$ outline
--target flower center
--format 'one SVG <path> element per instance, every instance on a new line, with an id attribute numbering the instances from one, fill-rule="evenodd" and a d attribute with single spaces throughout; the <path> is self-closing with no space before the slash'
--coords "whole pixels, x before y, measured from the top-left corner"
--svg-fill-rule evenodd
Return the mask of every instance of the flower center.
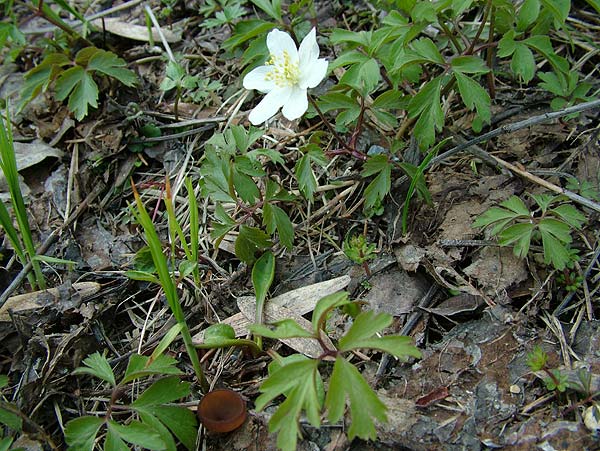
<path id="1" fill-rule="evenodd" d="M 283 55 L 271 55 L 270 61 L 267 61 L 266 65 L 273 66 L 273 69 L 265 75 L 265 80 L 270 81 L 274 81 L 278 87 L 290 87 L 296 85 L 299 81 L 300 72 L 298 61 L 293 61 L 287 51 L 283 51 Z"/>

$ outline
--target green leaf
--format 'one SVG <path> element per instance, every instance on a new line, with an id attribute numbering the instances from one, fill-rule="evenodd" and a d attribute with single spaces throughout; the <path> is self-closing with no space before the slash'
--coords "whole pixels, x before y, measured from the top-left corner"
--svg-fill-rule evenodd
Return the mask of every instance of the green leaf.
<path id="1" fill-rule="evenodd" d="M 93 451 L 96 436 L 100 428 L 104 423 L 104 419 L 90 416 L 84 416 L 72 420 L 67 423 L 65 429 L 65 440 L 71 451 Z"/>
<path id="2" fill-rule="evenodd" d="M 341 292 L 333 293 L 322 298 L 318 301 L 313 311 L 312 318 L 312 323 L 314 331 L 317 331 L 323 328 L 328 313 L 334 309 L 351 303 L 347 292 Z"/>
<path id="3" fill-rule="evenodd" d="M 11 437 L 3 437 L 5 438 L 0 438 L 0 451 L 9 451 L 10 447 L 13 442 L 13 438 Z M 19 451 L 22 449 L 18 449 L 14 451 Z"/>
<path id="4" fill-rule="evenodd" d="M 391 172 L 392 164 L 390 163 L 385 155 L 376 155 L 369 158 L 364 165 L 361 173 L 362 177 L 367 177 L 377 173 L 377 175 L 369 184 L 365 190 L 365 208 L 368 208 L 377 205 L 388 193 L 391 187 Z"/>
<path id="5" fill-rule="evenodd" d="M 276 205 L 270 203 L 266 203 L 263 208 L 263 223 L 266 227 L 267 231 L 272 234 L 276 228 L 282 245 L 283 245 L 289 250 L 293 249 L 294 230 L 293 225 L 286 212 Z"/>
<path id="6" fill-rule="evenodd" d="M 175 358 L 162 354 L 153 360 L 149 357 L 137 354 L 134 354 L 130 357 L 124 378 L 121 382 L 121 385 L 139 378 L 154 374 L 161 375 L 178 375 L 183 373 L 175 366 L 178 362 Z"/>
<path id="7" fill-rule="evenodd" d="M 530 217 L 531 213 L 523 201 L 518 197 L 513 195 L 508 199 L 502 202 L 500 205 L 512 211 L 518 215 L 525 217 Z"/>
<path id="8" fill-rule="evenodd" d="M 136 85 L 138 80 L 134 72 L 126 68 L 127 64 L 124 60 L 112 52 L 103 50 L 98 50 L 90 59 L 87 68 L 89 70 L 93 70 L 99 72 L 116 79 L 125 85 L 131 87 Z"/>
<path id="9" fill-rule="evenodd" d="M 498 236 L 498 241 L 501 246 L 507 246 L 514 243 L 513 253 L 520 258 L 525 258 L 528 253 L 532 234 L 535 227 L 533 223 L 519 223 L 510 226 L 501 231 Z"/>
<path id="10" fill-rule="evenodd" d="M 434 42 L 428 38 L 422 38 L 417 40 L 413 41 L 412 46 L 413 50 L 420 56 L 426 60 L 433 63 L 441 64 L 441 65 L 445 64 L 445 61 Z"/>
<path id="11" fill-rule="evenodd" d="M 244 225 L 241 225 L 238 236 L 235 243 L 235 254 L 240 260 L 248 264 L 252 264 L 256 260 L 255 253 L 258 251 L 272 247 L 272 243 L 266 233 L 260 229 Z"/>
<path id="12" fill-rule="evenodd" d="M 556 24 L 564 25 L 569 14 L 571 6 L 571 0 L 541 0 L 545 8 L 550 11 L 555 20 Z"/>
<path id="13" fill-rule="evenodd" d="M 525 45 L 517 42 L 511 62 L 511 69 L 515 75 L 516 75 L 525 83 L 529 83 L 534 77 L 536 69 L 534 56 L 530 49 Z"/>
<path id="14" fill-rule="evenodd" d="M 173 436 L 167 427 L 157 418 L 149 412 L 145 410 L 138 410 L 138 413 L 142 422 L 142 423 L 146 424 L 156 431 L 160 436 L 166 446 L 166 451 L 177 451 L 177 445 Z"/>
<path id="15" fill-rule="evenodd" d="M 196 414 L 184 407 L 174 406 L 168 406 L 164 405 L 155 407 L 151 409 L 152 413 L 165 425 L 170 429 L 177 438 L 187 449 L 191 451 L 196 449 L 197 428 L 198 430 Z"/>
<path id="16" fill-rule="evenodd" d="M 22 431 L 22 418 L 15 413 L 0 407 L 0 424 L 6 425 L 6 426 L 15 431 Z M 16 411 L 17 407 L 12 404 L 11 403 L 10 406 L 15 408 Z"/>
<path id="17" fill-rule="evenodd" d="M 409 117 L 414 118 L 419 117 L 414 128 L 414 133 L 421 147 L 425 148 L 430 146 L 434 143 L 436 130 L 440 131 L 444 123 L 444 116 L 440 101 L 441 83 L 441 77 L 437 77 L 430 81 L 413 97 L 408 106 Z"/>
<path id="18" fill-rule="evenodd" d="M 295 173 L 300 192 L 311 202 L 313 201 L 313 197 L 318 185 L 315 175 L 312 168 L 312 162 L 323 167 L 327 165 L 328 161 L 322 150 L 316 146 L 310 146 L 308 152 L 303 154 L 296 164 L 295 169 Z"/>
<path id="19" fill-rule="evenodd" d="M 0 374 L 0 389 L 4 388 L 4 387 L 8 386 L 9 382 L 9 379 L 7 375 Z"/>
<path id="20" fill-rule="evenodd" d="M 540 9 L 540 0 L 525 0 L 522 5 L 517 16 L 517 31 L 525 31 L 529 26 L 535 22 L 539 15 Z"/>
<path id="21" fill-rule="evenodd" d="M 578 230 L 582 228 L 583 224 L 587 223 L 587 218 L 576 208 L 571 205 L 567 204 L 563 204 L 551 209 L 550 211 L 560 217 L 564 221 L 572 227 Z"/>
<path id="22" fill-rule="evenodd" d="M 114 373 L 106 357 L 106 351 L 103 355 L 97 352 L 83 360 L 84 367 L 80 367 L 74 370 L 72 374 L 90 374 L 105 381 L 110 383 L 114 388 L 116 384 Z"/>
<path id="23" fill-rule="evenodd" d="M 135 420 L 131 421 L 128 425 L 122 425 L 112 420 L 108 420 L 108 428 L 116 434 L 122 439 L 132 444 L 140 446 L 145 449 L 154 450 L 162 450 L 166 449 L 166 445 L 162 439 L 159 433 L 148 425 Z"/>
<path id="24" fill-rule="evenodd" d="M 570 243 L 572 240 L 571 233 L 571 229 L 568 224 L 556 219 L 552 218 L 545 218 L 540 221 L 538 225 L 540 232 L 544 233 L 548 233 L 552 235 L 562 242 L 565 243 Z"/>
<path id="25" fill-rule="evenodd" d="M 335 362 L 329 385 L 329 389 L 326 396 L 325 404 L 329 412 L 327 417 L 332 424 L 339 421 L 344 413 L 347 396 L 350 402 L 350 411 L 352 422 L 348 431 L 348 437 L 351 441 L 355 436 L 365 440 L 375 440 L 377 436 L 373 419 L 383 422 L 387 421 L 386 406 L 377 396 L 354 366 L 339 355 Z"/>
<path id="26" fill-rule="evenodd" d="M 253 4 L 262 10 L 268 15 L 279 22 L 283 22 L 282 21 L 281 0 L 251 0 Z"/>
<path id="27" fill-rule="evenodd" d="M 320 376 L 318 369 L 318 361 L 306 358 L 280 367 L 272 372 L 268 378 L 260 387 L 261 394 L 256 400 L 256 409 L 260 411 L 271 401 L 278 396 L 286 394 L 286 400 L 279 405 L 269 422 L 269 431 L 273 433 L 278 432 L 277 445 L 284 451 L 296 451 L 297 440 L 300 435 L 299 424 L 300 415 L 304 409 L 308 420 L 315 427 L 320 427 L 320 417 L 321 403 L 319 399 L 317 387 Z"/>
<path id="28" fill-rule="evenodd" d="M 467 107 L 471 110 L 477 109 L 477 113 L 484 123 L 490 123 L 491 117 L 491 113 L 490 109 L 491 101 L 490 97 L 486 90 L 481 87 L 479 83 L 469 77 L 458 72 L 453 73 L 456 78 L 460 95 Z"/>
<path id="29" fill-rule="evenodd" d="M 63 100 L 69 95 L 68 109 L 73 112 L 77 120 L 81 120 L 88 114 L 88 105 L 97 108 L 97 101 L 99 92 L 98 87 L 90 74 L 80 66 L 74 66 L 61 74 L 56 81 L 56 96 L 57 100 Z"/>
<path id="30" fill-rule="evenodd" d="M 273 323 L 274 329 L 272 329 L 266 325 L 256 324 L 249 326 L 250 331 L 255 335 L 259 335 L 266 338 L 276 339 L 299 338 L 297 337 L 306 338 L 314 338 L 313 334 L 307 331 L 295 321 L 291 319 L 285 319 Z"/>
<path id="31" fill-rule="evenodd" d="M 106 436 L 104 443 L 104 451 L 130 451 L 127 445 L 114 430 L 114 429 L 109 427 Z"/>
<path id="32" fill-rule="evenodd" d="M 474 56 L 460 56 L 452 59 L 451 64 L 453 70 L 462 74 L 482 74 L 486 73 L 490 71 L 489 67 L 486 64 L 481 58 Z"/>
<path id="33" fill-rule="evenodd" d="M 571 260 L 571 256 L 568 249 L 563 245 L 562 240 L 557 239 L 554 234 L 545 229 L 542 228 L 540 223 L 540 231 L 544 252 L 544 261 L 547 263 L 551 263 L 557 270 L 563 270 Z"/>
<path id="34" fill-rule="evenodd" d="M 246 20 L 238 22 L 235 26 L 231 37 L 224 41 L 222 45 L 224 50 L 230 51 L 241 45 L 245 42 L 271 30 L 277 26 L 277 24 L 258 19 L 253 19 L 251 20 Z"/>
<path id="35" fill-rule="evenodd" d="M 142 271 L 133 270 L 129 270 L 124 273 L 127 277 L 133 280 L 148 282 L 156 284 L 160 284 L 159 279 L 153 274 L 148 272 Z"/>
<path id="36" fill-rule="evenodd" d="M 379 83 L 381 76 L 379 64 L 375 59 L 371 58 L 362 63 L 354 64 L 348 69 L 340 79 L 340 83 L 350 86 L 352 88 L 362 96 L 364 97 L 373 92 Z"/>
<path id="37" fill-rule="evenodd" d="M 133 408 L 152 406 L 172 402 L 189 395 L 190 393 L 190 383 L 182 381 L 176 376 L 159 379 L 159 380 L 155 382 L 138 397 L 131 405 Z"/>
<path id="38" fill-rule="evenodd" d="M 494 223 L 501 221 L 511 220 L 519 216 L 515 214 L 515 213 L 506 209 L 498 207 L 492 207 L 487 210 L 478 217 L 477 217 L 472 226 L 475 228 L 486 227 Z M 492 234 L 497 234 L 497 232 Z"/>
<path id="39" fill-rule="evenodd" d="M 254 288 L 256 299 L 256 320 L 261 325 L 263 316 L 264 304 L 269 289 L 273 281 L 275 272 L 275 256 L 269 251 L 267 251 L 255 262 L 252 271 L 252 283 Z"/>

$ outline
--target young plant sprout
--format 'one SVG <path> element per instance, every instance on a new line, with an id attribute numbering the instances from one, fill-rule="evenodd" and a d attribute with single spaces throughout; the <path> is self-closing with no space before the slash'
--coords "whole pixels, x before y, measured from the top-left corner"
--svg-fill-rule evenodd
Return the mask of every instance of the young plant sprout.
<path id="1" fill-rule="evenodd" d="M 277 29 L 271 31 L 267 36 L 267 46 L 271 56 L 265 65 L 255 68 L 244 77 L 243 86 L 247 89 L 254 89 L 267 94 L 251 112 L 248 118 L 253 125 L 259 125 L 275 115 L 281 107 L 284 117 L 291 121 L 300 117 L 306 112 L 308 106 L 307 89 L 316 87 L 325 77 L 328 66 L 327 60 L 319 57 L 319 49 L 316 39 L 316 31 L 314 27 L 302 41 L 298 49 L 290 35 Z"/>

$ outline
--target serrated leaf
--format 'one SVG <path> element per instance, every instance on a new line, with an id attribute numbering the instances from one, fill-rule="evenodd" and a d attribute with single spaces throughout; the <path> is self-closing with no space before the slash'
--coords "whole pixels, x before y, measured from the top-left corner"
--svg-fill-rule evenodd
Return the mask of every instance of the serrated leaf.
<path id="1" fill-rule="evenodd" d="M 154 406 L 175 401 L 189 395 L 190 391 L 190 383 L 181 381 L 177 376 L 159 379 L 155 382 L 138 397 L 131 405 L 133 408 Z"/>
<path id="2" fill-rule="evenodd" d="M 260 229 L 244 225 L 241 225 L 238 236 L 235 243 L 235 254 L 240 260 L 248 264 L 252 264 L 256 260 L 255 253 L 258 251 L 266 249 L 272 246 L 272 243 L 268 235 Z"/>
<path id="3" fill-rule="evenodd" d="M 262 10 L 268 15 L 272 18 L 280 22 L 282 21 L 281 0 L 251 0 L 253 4 Z"/>
<path id="4" fill-rule="evenodd" d="M 451 67 L 455 72 L 459 72 L 465 74 L 481 74 L 489 72 L 490 68 L 486 64 L 481 58 L 474 56 L 461 56 L 451 59 Z"/>
<path id="5" fill-rule="evenodd" d="M 571 229 L 568 224 L 556 219 L 552 218 L 545 218 L 540 221 L 538 225 L 540 232 L 545 233 L 551 234 L 559 240 L 564 243 L 570 243 L 572 240 L 571 233 Z"/>
<path id="6" fill-rule="evenodd" d="M 307 331 L 295 321 L 291 319 L 285 319 L 273 323 L 274 330 L 267 326 L 258 324 L 250 325 L 249 329 L 253 334 L 261 336 L 265 338 L 278 339 L 278 340 L 290 338 L 314 338 L 313 334 Z"/>
<path id="7" fill-rule="evenodd" d="M 517 16 L 517 31 L 525 31 L 529 26 L 535 22 L 539 15 L 540 9 L 540 0 L 525 0 L 522 5 Z"/>
<path id="8" fill-rule="evenodd" d="M 440 64 L 445 64 L 445 61 L 434 42 L 428 38 L 422 38 L 417 40 L 413 41 L 412 46 L 413 50 L 420 56 L 430 62 Z"/>
<path id="9" fill-rule="evenodd" d="M 547 263 L 551 263 L 557 270 L 563 270 L 572 258 L 568 250 L 555 235 L 540 227 L 540 231 L 544 252 L 544 261 Z"/>
<path id="10" fill-rule="evenodd" d="M 122 440 L 118 434 L 114 429 L 109 427 L 106 436 L 104 443 L 104 448 L 103 446 L 104 451 L 130 451 L 126 443 Z"/>
<path id="11" fill-rule="evenodd" d="M 88 70 L 94 70 L 116 79 L 125 85 L 131 87 L 137 85 L 137 77 L 134 72 L 126 68 L 127 64 L 122 58 L 120 58 L 115 54 L 109 51 L 99 50 L 90 58 L 87 67 Z"/>
<path id="12" fill-rule="evenodd" d="M 332 310 L 338 307 L 351 303 L 347 292 L 337 292 L 326 296 L 320 299 L 315 306 L 312 316 L 312 323 L 314 331 L 318 331 L 325 322 L 327 314 Z"/>
<path id="13" fill-rule="evenodd" d="M 162 450 L 166 449 L 166 445 L 160 436 L 160 434 L 148 425 L 135 420 L 126 425 L 122 425 L 112 420 L 108 420 L 108 428 L 116 434 L 122 439 L 132 444 L 137 445 L 145 449 L 152 450 Z"/>
<path id="14" fill-rule="evenodd" d="M 114 373 L 107 359 L 105 354 L 101 354 L 98 352 L 92 354 L 83 360 L 84 367 L 80 367 L 74 370 L 72 374 L 89 374 L 110 383 L 114 388 L 116 384 Z"/>
<path id="15" fill-rule="evenodd" d="M 65 429 L 65 440 L 68 445 L 70 450 L 77 451 L 93 451 L 96 436 L 100 428 L 104 423 L 104 419 L 96 417 L 84 416 L 72 420 L 67 423 Z"/>
<path id="16" fill-rule="evenodd" d="M 441 79 L 442 78 L 438 77 L 428 82 L 413 98 L 408 105 L 409 117 L 414 118 L 418 117 L 417 121 L 414 128 L 414 133 L 422 148 L 428 147 L 434 143 L 436 130 L 440 131 L 444 123 L 444 116 L 440 101 Z"/>
<path id="17" fill-rule="evenodd" d="M 312 202 L 314 198 L 313 195 L 317 188 L 317 181 L 311 166 L 311 159 L 308 153 L 306 153 L 297 161 L 295 168 L 295 175 L 298 182 L 298 187 L 300 191 L 306 199 Z"/>
<path id="18" fill-rule="evenodd" d="M 293 225 L 286 212 L 276 205 L 270 203 L 264 204 L 263 215 L 263 222 L 266 227 L 268 232 L 272 234 L 276 228 L 281 244 L 285 246 L 289 250 L 293 249 L 294 230 Z"/>
<path id="19" fill-rule="evenodd" d="M 224 50 L 231 51 L 245 42 L 271 30 L 277 26 L 277 24 L 258 19 L 242 20 L 234 25 L 234 31 L 231 35 L 231 37 L 224 41 L 222 45 Z"/>
<path id="20" fill-rule="evenodd" d="M 174 406 L 158 406 L 150 409 L 153 414 L 166 426 L 170 429 L 177 438 L 187 449 L 191 450 L 195 449 L 197 433 L 197 419 L 193 412 L 184 407 Z"/>
<path id="21" fill-rule="evenodd" d="M 299 424 L 300 414 L 304 410 L 309 421 L 315 427 L 320 427 L 320 413 L 321 407 L 317 387 L 317 381 L 320 377 L 317 360 L 305 359 L 297 362 L 290 363 L 275 370 L 260 387 L 261 394 L 256 401 L 256 409 L 260 411 L 273 399 L 283 394 L 287 394 L 286 400 L 279 405 L 269 422 L 269 431 L 273 433 L 278 432 L 277 445 L 284 451 L 296 451 L 297 440 L 300 435 Z"/>
<path id="22" fill-rule="evenodd" d="M 571 205 L 563 204 L 549 210 L 553 213 L 557 215 L 564 221 L 572 227 L 579 230 L 585 224 L 587 220 L 585 216 L 576 208 Z"/>
<path id="23" fill-rule="evenodd" d="M 523 201 L 518 197 L 513 195 L 508 199 L 502 202 L 500 205 L 515 213 L 520 216 L 529 217 L 531 213 Z"/>
<path id="24" fill-rule="evenodd" d="M 501 231 L 498 236 L 498 241 L 501 246 L 507 246 L 514 243 L 513 251 L 516 256 L 520 258 L 525 258 L 528 253 L 531 240 L 531 236 L 535 227 L 532 223 L 519 223 L 510 226 Z"/>
<path id="25" fill-rule="evenodd" d="M 486 90 L 481 87 L 479 83 L 469 77 L 455 71 L 455 76 L 457 81 L 459 92 L 466 106 L 471 110 L 476 109 L 477 113 L 484 123 L 489 123 L 491 119 L 491 113 L 490 109 L 491 101 L 490 97 Z"/>
<path id="26" fill-rule="evenodd" d="M 383 313 L 378 314 L 372 311 L 367 311 L 359 314 L 355 319 L 352 325 L 346 334 L 339 340 L 339 347 L 340 351 L 348 351 L 358 346 L 362 340 L 369 338 L 381 331 L 391 324 L 392 320 L 391 315 Z"/>
<path id="27" fill-rule="evenodd" d="M 494 223 L 501 221 L 506 223 L 508 223 L 504 221 L 509 221 L 519 216 L 515 214 L 515 213 L 506 209 L 498 207 L 492 207 L 484 212 L 478 217 L 476 219 L 472 225 L 475 228 L 486 227 Z"/>
<path id="28" fill-rule="evenodd" d="M 69 97 L 68 106 L 69 110 L 73 112 L 77 120 L 81 120 L 88 114 L 88 105 L 97 108 L 97 101 L 99 92 L 98 87 L 90 74 L 80 66 L 74 66 L 61 74 L 56 81 L 55 87 L 57 100 L 64 100 L 67 96 Z"/>
<path id="29" fill-rule="evenodd" d="M 381 202 L 388 193 L 391 187 L 391 168 L 392 166 L 385 155 L 376 155 L 371 157 L 365 162 L 361 174 L 364 178 L 377 173 L 377 175 L 369 184 L 366 188 L 364 193 L 365 201 L 365 208 L 369 208 L 374 206 Z"/>
<path id="30" fill-rule="evenodd" d="M 402 105 L 403 93 L 395 89 L 391 89 L 384 92 L 377 97 L 376 97 L 371 106 L 372 108 L 391 109 L 399 109 Z"/>
<path id="31" fill-rule="evenodd" d="M 162 423 L 152 414 L 144 410 L 138 410 L 138 413 L 142 422 L 148 425 L 158 433 L 165 444 L 167 451 L 177 451 L 177 445 L 173 436 L 167 427 Z"/>
<path id="32" fill-rule="evenodd" d="M 557 23 L 563 25 L 568 17 L 571 6 L 571 0 L 541 0 L 545 8 L 549 10 Z"/>
<path id="33" fill-rule="evenodd" d="M 525 45 L 517 42 L 511 62 L 511 69 L 515 75 L 516 75 L 525 83 L 529 83 L 534 77 L 536 69 L 534 56 L 530 49 Z"/>
<path id="34" fill-rule="evenodd" d="M 162 354 L 152 361 L 149 357 L 137 354 L 133 354 L 130 358 L 124 377 L 121 384 L 124 384 L 133 380 L 153 374 L 164 375 L 178 375 L 183 373 L 175 366 L 178 362 L 175 358 Z"/>
<path id="35" fill-rule="evenodd" d="M 329 384 L 329 389 L 326 396 L 325 404 L 329 412 L 327 417 L 332 424 L 340 420 L 344 412 L 346 403 L 346 397 L 349 397 L 350 411 L 352 421 L 348 433 L 348 437 L 351 441 L 355 436 L 365 440 L 375 440 L 377 436 L 373 419 L 383 422 L 387 421 L 386 406 L 377 396 L 354 366 L 348 362 L 343 357 L 337 356 Z"/>

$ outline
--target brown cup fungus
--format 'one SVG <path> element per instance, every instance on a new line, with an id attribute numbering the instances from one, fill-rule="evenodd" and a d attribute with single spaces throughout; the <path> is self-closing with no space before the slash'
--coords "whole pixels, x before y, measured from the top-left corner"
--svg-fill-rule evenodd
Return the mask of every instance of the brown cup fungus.
<path id="1" fill-rule="evenodd" d="M 246 404 L 243 398 L 237 393 L 231 390 L 225 389 L 218 389 L 206 394 L 199 403 L 197 413 L 199 419 L 203 424 L 206 429 L 212 432 L 223 433 L 230 432 L 240 427 L 244 422 L 246 418 Z"/>

